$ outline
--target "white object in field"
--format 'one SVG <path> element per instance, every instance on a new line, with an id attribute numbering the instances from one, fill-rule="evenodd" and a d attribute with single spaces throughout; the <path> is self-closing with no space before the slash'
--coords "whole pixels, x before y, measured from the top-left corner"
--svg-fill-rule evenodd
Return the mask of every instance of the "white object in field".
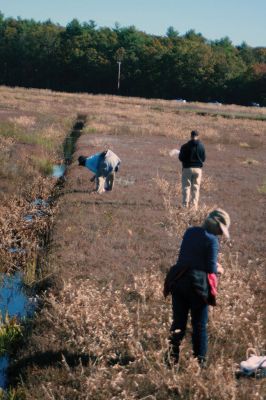
<path id="1" fill-rule="evenodd" d="M 180 152 L 180 150 L 176 149 L 174 149 L 170 151 L 169 154 L 171 157 L 175 157 L 176 156 L 177 158 Z"/>
<path id="2" fill-rule="evenodd" d="M 252 374 L 254 372 L 259 368 L 266 368 L 266 357 L 264 356 L 258 356 L 254 355 L 248 358 L 248 360 L 240 362 L 240 367 L 241 371 L 248 375 Z"/>

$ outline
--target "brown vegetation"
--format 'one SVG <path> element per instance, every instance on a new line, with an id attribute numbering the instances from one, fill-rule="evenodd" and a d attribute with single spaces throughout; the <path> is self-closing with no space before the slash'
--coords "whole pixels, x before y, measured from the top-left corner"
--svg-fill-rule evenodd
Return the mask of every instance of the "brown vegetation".
<path id="1" fill-rule="evenodd" d="M 64 187 L 59 191 L 48 257 L 42 274 L 54 274 L 61 283 L 43 294 L 43 307 L 37 313 L 31 333 L 25 339 L 25 343 L 12 362 L 10 377 L 20 399 L 147 399 L 213 399 L 263 399 L 264 393 L 263 380 L 246 379 L 236 380 L 235 373 L 238 363 L 243 360 L 247 349 L 252 346 L 261 354 L 265 349 L 263 333 L 263 282 L 265 225 L 263 221 L 266 195 L 258 190 L 265 180 L 265 122 L 198 115 L 181 111 L 183 107 L 172 102 L 103 96 L 96 96 L 1 88 L 5 111 L 0 118 L 7 123 L 11 109 L 13 122 L 20 125 L 23 135 L 34 127 L 39 138 L 50 129 L 37 128 L 39 120 L 58 127 L 47 136 L 56 142 L 53 151 L 63 139 L 78 113 L 88 114 L 88 122 L 78 142 L 74 162 L 80 154 L 91 154 L 106 147 L 112 148 L 122 159 L 122 166 L 113 192 L 100 195 L 94 194 L 89 172 L 73 163 L 68 170 Z M 212 310 L 209 325 L 210 343 L 207 369 L 201 371 L 192 357 L 189 332 L 183 346 L 179 369 L 164 364 L 172 306 L 162 298 L 162 285 L 166 270 L 175 261 L 184 230 L 191 224 L 200 224 L 209 210 L 217 206 L 225 208 L 232 217 L 231 242 L 221 242 L 221 262 L 226 272 L 219 284 L 218 306 Z M 180 168 L 178 160 L 169 156 L 169 150 L 180 147 L 194 127 L 198 129 L 207 148 L 207 158 L 201 192 L 200 207 L 198 213 L 180 208 Z M 25 162 L 25 183 L 31 175 L 32 197 L 39 196 L 38 187 L 42 187 L 41 196 L 46 199 L 53 185 L 49 178 L 43 177 L 39 186 L 35 167 L 28 172 Z M 13 217 L 13 210 L 17 210 L 18 204 L 13 200 L 9 204 L 10 209 L 1 208 L 3 230 L 9 239 L 14 225 L 19 226 L 20 216 Z M 3 152 L 8 152 L 22 140 L 17 138 L 0 136 Z M 8 199 L 15 193 L 22 205 L 28 198 L 18 185 L 13 185 Z M 59 155 L 35 142 L 35 146 L 53 162 Z M 22 179 L 19 172 L 14 179 Z M 238 111 L 246 112 L 241 106 Z"/>

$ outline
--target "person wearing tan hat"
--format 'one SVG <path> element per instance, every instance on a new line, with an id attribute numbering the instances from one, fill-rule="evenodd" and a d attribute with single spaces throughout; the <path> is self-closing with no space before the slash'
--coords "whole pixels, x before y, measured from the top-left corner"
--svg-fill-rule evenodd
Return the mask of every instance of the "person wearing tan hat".
<path id="1" fill-rule="evenodd" d="M 221 209 L 216 209 L 209 213 L 202 226 L 196 226 L 188 228 L 185 233 L 182 241 L 178 258 L 176 263 L 169 271 L 166 277 L 164 285 L 164 297 L 171 293 L 172 297 L 173 321 L 170 330 L 170 354 L 176 364 L 179 359 L 179 348 L 182 340 L 185 335 L 189 311 L 190 312 L 193 332 L 192 337 L 193 353 L 200 363 L 205 363 L 208 344 L 208 339 L 207 330 L 209 297 L 208 274 L 216 274 L 224 272 L 222 268 L 217 261 L 219 249 L 218 235 L 223 235 L 229 238 L 230 217 L 227 212 Z"/>

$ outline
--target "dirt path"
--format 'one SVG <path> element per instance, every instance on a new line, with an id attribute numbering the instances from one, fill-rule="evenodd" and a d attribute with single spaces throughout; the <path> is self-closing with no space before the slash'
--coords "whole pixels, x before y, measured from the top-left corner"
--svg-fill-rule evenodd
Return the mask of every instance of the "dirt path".
<path id="1" fill-rule="evenodd" d="M 99 138 L 93 135 L 86 135 L 79 139 L 76 159 L 79 154 L 89 155 L 107 146 L 113 149 L 122 159 L 121 171 L 118 173 L 114 191 L 100 196 L 93 192 L 94 186 L 89 182 L 90 172 L 73 164 L 68 172 L 66 184 L 59 202 L 59 213 L 54 232 L 54 255 L 59 262 L 65 276 L 92 276 L 97 278 L 123 280 L 131 276 L 135 270 L 153 266 L 157 268 L 162 263 L 168 265 L 175 260 L 180 238 L 170 238 L 165 233 L 164 223 L 165 219 L 165 211 L 156 181 L 156 177 L 164 178 L 173 185 L 178 180 L 177 173 L 180 168 L 179 162 L 168 156 L 168 151 L 177 146 L 172 138 L 158 137 L 150 137 L 106 136 Z M 232 240 L 234 251 L 238 251 L 245 261 L 263 257 L 265 251 L 262 239 L 265 235 L 266 227 L 262 222 L 265 217 L 265 197 L 256 190 L 263 183 L 265 166 L 264 149 L 242 149 L 237 146 L 224 147 L 222 151 L 218 151 L 215 145 L 207 145 L 208 157 L 204 171 L 205 176 L 211 177 L 214 189 L 208 192 L 201 191 L 201 203 L 206 203 L 211 206 L 216 205 L 228 210 L 232 218 Z M 250 165 L 242 163 L 248 158 L 257 160 L 260 165 Z M 180 205 L 180 199 L 176 198 L 176 206 Z"/>
<path id="2" fill-rule="evenodd" d="M 161 137 L 153 138 L 131 138 L 127 136 L 117 137 L 101 137 L 102 145 L 95 147 L 94 143 L 97 138 L 93 135 L 83 137 L 79 140 L 77 154 L 89 155 L 102 149 L 105 144 L 114 150 L 122 160 L 121 170 L 117 175 L 114 191 L 99 195 L 93 192 L 94 185 L 88 181 L 92 174 L 87 170 L 73 164 L 67 176 L 67 181 L 59 204 L 60 212 L 54 233 L 54 245 L 56 249 L 56 257 L 60 262 L 63 272 L 75 276 L 91 276 L 98 279 L 121 281 L 127 280 L 136 270 L 160 265 L 164 259 L 170 260 L 175 257 L 176 249 L 164 232 L 163 222 L 165 218 L 165 212 L 155 179 L 157 175 L 163 175 L 165 179 L 174 182 L 176 173 L 168 158 L 160 154 L 161 149 L 174 147 L 174 141 Z"/>

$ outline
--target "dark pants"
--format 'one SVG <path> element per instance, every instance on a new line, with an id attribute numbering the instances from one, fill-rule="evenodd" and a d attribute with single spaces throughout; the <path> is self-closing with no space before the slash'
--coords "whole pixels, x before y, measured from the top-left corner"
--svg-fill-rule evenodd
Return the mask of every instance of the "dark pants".
<path id="1" fill-rule="evenodd" d="M 189 277 L 183 277 L 175 285 L 172 295 L 173 321 L 170 331 L 171 333 L 170 337 L 171 353 L 176 363 L 179 359 L 179 349 L 181 342 L 185 335 L 188 317 L 190 311 L 191 315 L 192 329 L 192 343 L 194 356 L 197 357 L 200 362 L 204 361 L 206 357 L 208 342 L 207 330 L 208 314 L 208 306 L 204 301 L 201 296 L 197 294 L 191 284 Z"/>
<path id="2" fill-rule="evenodd" d="M 110 171 L 107 163 L 103 157 L 99 162 L 98 169 L 96 176 L 96 190 L 98 193 L 102 193 L 106 190 L 110 190 L 111 191 L 113 189 L 115 173 L 112 170 Z"/>
<path id="3" fill-rule="evenodd" d="M 106 178 L 106 190 L 112 191 L 111 190 L 113 189 L 115 178 L 115 172 L 113 171 L 109 173 Z"/>

